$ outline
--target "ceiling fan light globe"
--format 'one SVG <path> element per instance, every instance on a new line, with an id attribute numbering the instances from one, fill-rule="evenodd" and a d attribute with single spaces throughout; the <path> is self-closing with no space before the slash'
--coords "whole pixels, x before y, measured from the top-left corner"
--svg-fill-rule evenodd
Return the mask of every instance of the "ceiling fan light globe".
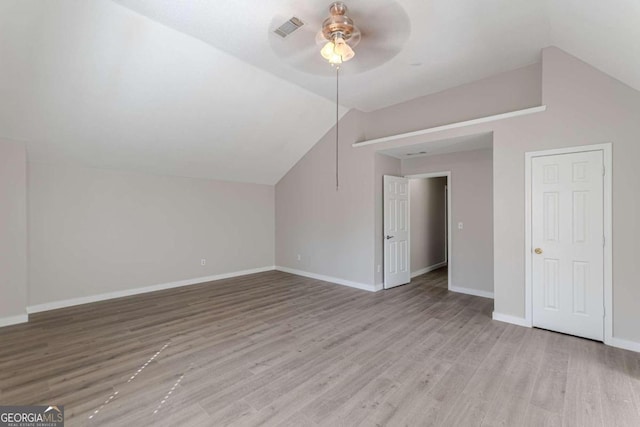
<path id="1" fill-rule="evenodd" d="M 351 60 L 355 55 L 355 54 L 352 50 L 350 53 L 341 56 L 343 62 L 345 62 Z"/>
<path id="2" fill-rule="evenodd" d="M 330 60 L 331 57 L 335 55 L 335 46 L 333 42 L 329 40 L 324 46 L 321 50 L 321 54 L 324 59 L 329 60 Z"/>
<path id="3" fill-rule="evenodd" d="M 336 45 L 333 41 L 329 41 L 331 42 L 326 43 L 324 47 L 322 48 L 321 53 L 322 57 L 326 60 L 333 65 L 337 65 L 341 64 L 345 59 L 340 55 L 336 49 Z"/>
<path id="4" fill-rule="evenodd" d="M 351 47 L 341 39 L 337 39 L 334 50 L 337 55 L 341 56 L 342 60 L 347 61 L 351 59 L 355 56 L 355 53 Z"/>
<path id="5" fill-rule="evenodd" d="M 334 40 L 334 51 L 339 54 L 342 54 L 345 50 L 346 43 L 343 38 L 342 38 L 338 36 Z"/>
<path id="6" fill-rule="evenodd" d="M 321 54 L 323 58 L 333 65 L 338 65 L 353 58 L 355 55 L 355 53 L 351 47 L 341 37 L 337 37 L 332 41 L 327 42 L 321 50 Z"/>

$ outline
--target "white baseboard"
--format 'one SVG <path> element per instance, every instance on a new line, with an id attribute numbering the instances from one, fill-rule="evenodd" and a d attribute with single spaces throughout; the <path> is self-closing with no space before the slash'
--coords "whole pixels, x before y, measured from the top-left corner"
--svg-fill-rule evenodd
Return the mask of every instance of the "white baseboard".
<path id="1" fill-rule="evenodd" d="M 453 292 L 455 292 L 472 295 L 487 298 L 494 299 L 494 293 L 492 292 L 474 289 L 453 286 L 449 286 L 449 290 Z"/>
<path id="2" fill-rule="evenodd" d="M 28 315 L 26 314 L 22 314 L 20 315 L 10 316 L 2 318 L 0 318 L 0 327 L 2 327 L 14 325 L 28 322 Z"/>
<path id="3" fill-rule="evenodd" d="M 640 342 L 631 341 L 619 338 L 612 337 L 610 342 L 606 343 L 611 346 L 619 348 L 636 352 L 640 352 Z"/>
<path id="4" fill-rule="evenodd" d="M 525 318 L 499 313 L 494 311 L 492 315 L 492 319 L 499 321 L 514 324 L 520 326 L 529 327 L 529 328 L 533 326 Z"/>
<path id="5" fill-rule="evenodd" d="M 636 352 L 640 352 L 640 343 L 619 338 L 614 337 L 609 340 L 605 344 L 610 346 Z M 532 327 L 532 325 L 524 318 L 498 313 L 494 311 L 492 316 L 494 320 L 500 321 L 526 327 Z"/>
<path id="6" fill-rule="evenodd" d="M 350 281 L 338 278 L 304 271 L 280 266 L 276 266 L 275 269 L 279 271 L 301 276 L 311 278 L 328 282 L 341 285 L 355 288 L 372 292 L 375 292 L 382 289 L 382 287 L 378 285 L 373 285 L 365 284 L 357 282 Z"/>
<path id="7" fill-rule="evenodd" d="M 415 271 L 411 273 L 411 278 L 417 277 L 418 276 L 435 270 L 445 266 L 448 264 L 445 260 L 443 262 L 429 266 L 425 268 L 418 270 Z"/>
<path id="8" fill-rule="evenodd" d="M 253 269 L 196 278 L 137 288 L 89 296 L 57 301 L 29 306 L 27 308 L 27 313 L 35 313 L 63 308 L 84 304 L 146 293 L 163 290 L 199 284 L 207 282 L 230 278 L 274 270 L 275 266 L 267 266 Z"/>

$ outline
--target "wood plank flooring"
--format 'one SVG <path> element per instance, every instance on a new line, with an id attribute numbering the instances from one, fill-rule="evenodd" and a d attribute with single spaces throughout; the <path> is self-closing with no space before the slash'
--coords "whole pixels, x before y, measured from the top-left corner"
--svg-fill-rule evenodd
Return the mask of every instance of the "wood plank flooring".
<path id="1" fill-rule="evenodd" d="M 442 269 L 416 278 L 411 284 L 383 292 L 371 293 L 279 272 L 268 272 L 206 284 L 64 309 L 32 316 L 30 323 L 0 329 L 0 404 L 64 404 L 67 426 L 101 425 L 234 426 L 274 425 L 299 426 L 640 426 L 640 355 L 589 341 L 541 330 L 524 328 L 490 320 L 494 301 L 446 291 L 446 270 Z"/>

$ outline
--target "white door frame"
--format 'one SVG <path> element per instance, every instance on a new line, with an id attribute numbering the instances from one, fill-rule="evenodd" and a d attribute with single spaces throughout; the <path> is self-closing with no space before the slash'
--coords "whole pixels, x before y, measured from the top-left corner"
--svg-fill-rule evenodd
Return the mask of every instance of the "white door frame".
<path id="1" fill-rule="evenodd" d="M 447 222 L 447 226 L 448 228 L 449 220 L 449 216 L 448 218 L 449 213 L 449 209 L 448 202 L 449 199 L 448 188 L 449 179 L 447 179 L 447 184 L 445 185 L 444 194 L 446 204 L 445 205 L 445 219 Z M 449 232 L 447 229 L 447 232 L 445 236 L 445 261 L 448 265 L 449 256 L 448 252 L 449 244 Z"/>
<path id="2" fill-rule="evenodd" d="M 450 291 L 454 287 L 452 281 L 452 266 L 453 262 L 452 251 L 452 223 L 451 218 L 452 214 L 451 203 L 453 190 L 452 188 L 451 171 L 443 171 L 439 172 L 427 173 L 411 175 L 405 175 L 405 178 L 414 179 L 420 179 L 444 177 L 447 177 L 447 187 L 448 191 L 447 198 L 447 239 L 448 245 L 446 257 L 448 268 L 448 276 L 447 280 L 448 284 L 448 288 Z"/>
<path id="3" fill-rule="evenodd" d="M 533 308 L 532 287 L 532 186 L 532 159 L 536 157 L 596 151 L 602 150 L 605 171 L 603 184 L 604 220 L 604 289 L 604 343 L 611 345 L 613 334 L 613 320 L 612 283 L 613 279 L 612 264 L 612 179 L 613 172 L 612 161 L 612 143 L 599 144 L 578 146 L 525 153 L 525 292 L 525 322 L 529 327 L 533 326 L 532 312 Z"/>

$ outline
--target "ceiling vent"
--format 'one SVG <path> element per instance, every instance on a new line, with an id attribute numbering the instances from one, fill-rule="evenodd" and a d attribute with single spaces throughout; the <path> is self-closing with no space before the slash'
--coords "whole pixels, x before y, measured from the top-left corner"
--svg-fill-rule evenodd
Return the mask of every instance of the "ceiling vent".
<path id="1" fill-rule="evenodd" d="M 302 21 L 296 17 L 292 17 L 292 18 L 285 22 L 281 26 L 274 30 L 275 33 L 284 38 L 288 36 L 299 28 L 305 24 Z"/>

